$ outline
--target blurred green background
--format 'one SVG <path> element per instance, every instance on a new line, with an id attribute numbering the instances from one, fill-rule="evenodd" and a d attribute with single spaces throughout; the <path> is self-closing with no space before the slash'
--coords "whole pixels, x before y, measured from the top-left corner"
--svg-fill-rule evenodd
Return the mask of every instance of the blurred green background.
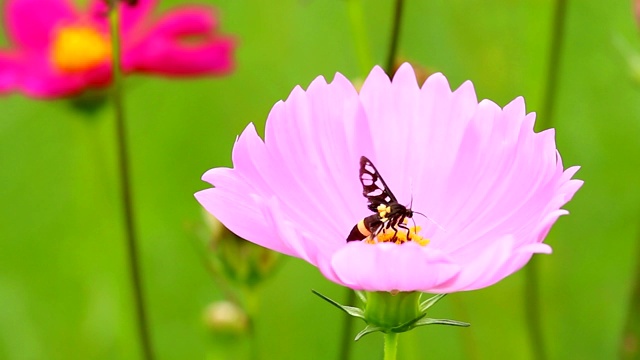
<path id="1" fill-rule="evenodd" d="M 337 70 L 354 81 L 367 75 L 357 55 L 349 14 L 350 0 L 300 0 L 264 1 L 214 0 L 224 32 L 238 36 L 237 69 L 230 77 L 177 80 L 138 76 L 128 77 L 126 100 L 136 215 L 153 347 L 158 359 L 226 358 L 224 342 L 234 347 L 234 339 L 212 335 L 202 320 L 205 306 L 222 298 L 194 246 L 199 240 L 196 228 L 203 225 L 202 212 L 192 193 L 209 186 L 199 179 L 208 168 L 231 165 L 230 154 L 235 137 L 251 121 L 261 130 L 271 106 L 298 84 L 306 87 L 317 74 L 331 79 Z M 0 359 L 136 359 L 140 357 L 127 264 L 116 169 L 112 110 L 107 107 L 94 113 L 77 112 L 68 101 L 35 101 L 17 95 L 0 98 Z M 640 202 L 640 91 L 628 64 L 632 51 L 640 51 L 640 39 L 630 1 L 581 0 L 568 2 L 553 122 L 565 166 L 582 165 L 578 176 L 586 184 L 566 207 L 572 215 L 560 219 L 546 241 L 555 249 L 552 256 L 539 256 L 543 334 L 550 359 L 616 359 L 634 277 Z M 518 95 L 525 96 L 528 111 L 543 111 L 554 4 L 553 0 L 406 0 L 398 55 L 446 74 L 454 88 L 471 78 L 480 98 L 490 98 L 502 106 Z M 448 296 L 434 308 L 432 315 L 471 322 L 471 328 L 426 327 L 400 335 L 399 359 L 533 359 L 524 316 L 524 272 L 519 272 L 490 288 Z M 260 288 L 259 314 L 255 320 L 257 344 L 263 359 L 333 359 L 338 355 L 343 315 L 310 293 L 312 287 L 337 300 L 345 299 L 345 290 L 324 279 L 315 268 L 297 259 L 287 259 L 276 274 Z M 362 1 L 366 34 L 372 62 L 385 63 L 393 1 Z M 381 359 L 382 335 L 373 334 L 352 345 L 352 359 Z M 162 10 L 184 2 L 161 1 Z M 358 322 L 353 334 L 364 326 Z"/>

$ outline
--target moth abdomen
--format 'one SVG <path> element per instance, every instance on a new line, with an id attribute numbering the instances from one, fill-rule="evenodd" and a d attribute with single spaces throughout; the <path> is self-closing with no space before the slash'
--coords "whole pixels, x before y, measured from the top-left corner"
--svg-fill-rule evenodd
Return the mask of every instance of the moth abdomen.
<path id="1" fill-rule="evenodd" d="M 360 241 L 370 236 L 377 231 L 382 225 L 378 215 L 374 214 L 366 217 L 358 222 L 352 229 L 347 238 L 347 242 L 352 241 Z"/>

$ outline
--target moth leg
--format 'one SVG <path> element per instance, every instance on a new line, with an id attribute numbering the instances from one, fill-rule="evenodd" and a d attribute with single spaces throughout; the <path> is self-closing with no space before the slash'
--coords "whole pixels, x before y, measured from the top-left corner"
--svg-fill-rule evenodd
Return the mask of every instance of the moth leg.
<path id="1" fill-rule="evenodd" d="M 390 241 L 395 242 L 396 239 L 397 241 L 397 235 L 398 231 L 397 227 L 393 226 L 394 234 L 392 238 L 391 237 Z"/>
<path id="2" fill-rule="evenodd" d="M 397 225 L 397 226 L 393 228 L 397 231 L 396 232 L 394 235 L 394 239 L 395 239 L 397 234 L 398 228 L 405 230 L 407 234 L 407 241 L 409 241 L 410 229 L 405 223 L 404 225 L 404 218 L 400 220 Z"/>
<path id="3" fill-rule="evenodd" d="M 394 232 L 393 236 L 390 240 L 390 242 L 395 242 L 397 239 L 398 228 L 400 225 L 401 224 L 391 225 L 391 223 L 390 221 L 388 228 L 388 229 L 392 229 Z"/>
<path id="4" fill-rule="evenodd" d="M 410 228 L 405 225 L 407 224 L 401 223 L 397 225 L 397 227 L 403 229 L 407 231 L 408 234 L 410 230 Z"/>

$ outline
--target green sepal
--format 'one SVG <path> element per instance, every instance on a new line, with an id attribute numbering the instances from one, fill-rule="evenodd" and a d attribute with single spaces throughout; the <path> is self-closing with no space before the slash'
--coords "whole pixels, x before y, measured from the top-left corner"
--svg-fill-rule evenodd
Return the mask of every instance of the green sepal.
<path id="1" fill-rule="evenodd" d="M 349 315 L 353 316 L 358 318 L 365 319 L 364 312 L 359 308 L 340 304 L 337 302 L 312 289 L 313 293 L 334 306 L 340 309 Z"/>
<path id="2" fill-rule="evenodd" d="M 421 312 L 427 312 L 425 311 L 434 305 L 445 296 L 448 294 L 438 294 L 426 300 L 421 303 L 419 308 Z"/>
<path id="3" fill-rule="evenodd" d="M 358 333 L 354 339 L 354 341 L 357 341 L 364 336 L 374 332 L 384 332 L 384 329 L 380 327 L 372 325 L 367 325 L 363 330 Z"/>
<path id="4" fill-rule="evenodd" d="M 355 342 L 364 336 L 374 332 L 378 332 L 389 333 L 389 332 L 398 333 L 405 332 L 420 326 L 431 325 L 443 325 L 465 327 L 471 326 L 469 323 L 454 320 L 425 318 L 427 310 L 443 298 L 447 294 L 437 294 L 426 300 L 416 304 L 416 317 L 399 325 L 393 326 L 380 326 L 379 322 L 379 318 L 367 318 L 367 311 L 371 311 L 371 308 L 367 308 L 368 305 L 379 304 L 380 298 L 377 296 L 371 300 L 371 304 L 369 304 L 368 297 L 374 294 L 360 291 L 355 291 L 356 295 L 365 304 L 365 309 L 361 309 L 357 307 L 343 305 L 312 289 L 313 293 L 334 306 L 351 316 L 363 319 L 368 325 L 355 336 Z M 390 296 L 398 296 L 394 294 Z M 406 313 L 404 315 L 411 315 Z"/>
<path id="5" fill-rule="evenodd" d="M 368 334 L 379 331 L 384 333 L 391 332 L 399 333 L 408 331 L 417 326 L 416 324 L 422 319 L 423 319 L 426 314 L 424 313 L 418 317 L 398 326 L 388 329 L 383 328 L 378 326 L 371 325 L 367 325 L 364 329 L 357 334 L 354 341 L 358 341 L 362 337 Z"/>
<path id="6" fill-rule="evenodd" d="M 422 314 L 415 318 L 405 323 L 395 327 L 392 327 L 389 331 L 399 333 L 408 331 L 417 326 L 416 324 L 422 319 L 426 316 L 426 313 L 422 313 Z"/>
<path id="7" fill-rule="evenodd" d="M 416 321 L 413 325 L 413 327 L 415 327 L 427 325 L 446 325 L 450 326 L 469 327 L 470 323 L 447 319 L 437 319 L 427 318 L 423 318 Z"/>

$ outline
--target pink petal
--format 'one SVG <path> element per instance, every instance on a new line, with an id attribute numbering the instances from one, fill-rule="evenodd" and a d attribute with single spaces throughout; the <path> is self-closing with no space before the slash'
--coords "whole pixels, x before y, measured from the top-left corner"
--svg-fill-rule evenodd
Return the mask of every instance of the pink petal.
<path id="1" fill-rule="evenodd" d="M 530 235 L 537 226 L 547 210 L 564 204 L 554 200 L 559 179 L 562 173 L 562 166 L 557 164 L 555 145 L 551 132 L 536 134 L 532 132 L 533 116 L 524 115 L 524 102 L 519 97 L 501 111 L 491 103 L 489 107 L 484 107 L 481 101 L 479 109 L 469 127 L 464 142 L 466 146 L 473 146 L 458 157 L 456 165 L 448 183 L 450 190 L 441 192 L 442 196 L 449 201 L 440 206 L 448 210 L 450 218 L 445 217 L 443 220 L 449 233 L 435 238 L 433 244 L 447 252 L 454 252 L 469 246 L 480 239 L 489 242 L 510 232 L 515 237 L 518 244 L 523 244 L 532 239 Z M 491 129 L 491 133 L 483 130 L 482 123 L 487 123 Z M 465 240 L 452 242 L 451 237 Z M 486 160 L 477 158 L 476 154 L 481 154 Z M 492 109 L 489 113 L 482 109 Z"/>
<path id="2" fill-rule="evenodd" d="M 309 205 L 318 206 L 318 203 L 302 201 L 293 191 L 290 198 L 285 196 L 275 199 L 270 194 L 272 190 L 263 179 L 277 179 L 282 176 L 277 168 L 271 167 L 264 151 L 264 144 L 255 131 L 254 125 L 249 125 L 238 139 L 233 152 L 234 169 L 217 168 L 206 172 L 202 179 L 216 185 L 215 191 L 221 195 L 215 195 L 214 200 L 198 198 L 205 208 L 233 232 L 260 245 L 294 256 L 299 257 L 315 265 L 319 254 L 330 254 L 336 247 L 327 247 L 324 238 L 331 230 L 330 223 L 305 217 L 304 208 Z M 245 212 L 247 202 L 260 209 L 260 216 L 254 215 L 251 220 L 233 218 Z M 259 222 L 255 219 L 260 217 L 259 223 L 263 224 L 261 231 L 265 234 L 255 241 L 256 234 L 250 233 L 246 227 L 251 223 Z M 224 206 L 218 205 L 222 196 L 232 199 L 224 202 Z M 313 239 L 308 241 L 301 241 L 305 239 Z M 336 238 L 333 234 L 330 239 Z M 259 224 L 254 227 L 260 228 Z"/>
<path id="3" fill-rule="evenodd" d="M 210 7 L 200 6 L 190 6 L 173 9 L 166 13 L 151 26 L 149 30 L 154 36 L 167 37 L 176 37 L 194 35 L 206 35 L 215 31 L 217 27 L 218 23 L 215 13 Z"/>
<path id="4" fill-rule="evenodd" d="M 317 266 L 321 273 L 329 280 L 337 284 L 348 287 L 347 285 L 342 283 L 335 272 L 332 265 L 331 261 L 331 257 L 319 257 Z"/>
<path id="5" fill-rule="evenodd" d="M 294 252 L 278 238 L 277 233 L 273 227 L 269 219 L 265 218 L 262 205 L 255 201 L 249 202 L 235 194 L 214 188 L 201 191 L 195 194 L 196 198 L 204 208 L 222 223 L 230 230 L 240 237 L 251 241 L 259 245 L 288 255 L 295 256 Z"/>
<path id="6" fill-rule="evenodd" d="M 528 244 L 517 249 L 516 253 L 521 254 L 532 254 L 537 253 L 546 254 L 550 254 L 552 253 L 552 249 L 548 244 L 540 243 L 535 243 L 533 244 Z"/>
<path id="7" fill-rule="evenodd" d="M 352 150 L 356 141 L 345 136 L 345 129 L 357 129 L 355 123 L 362 122 L 362 113 L 357 100 L 357 94 L 352 86 L 341 77 L 337 77 L 333 84 L 327 84 L 322 77 L 314 80 L 306 93 L 299 88 L 295 89 L 286 101 L 277 103 L 269 115 L 265 132 L 268 161 L 258 165 L 264 167 L 263 174 L 265 181 L 271 185 L 273 191 L 281 195 L 280 199 L 293 210 L 292 217 L 296 218 L 309 229 L 315 228 L 318 233 L 327 233 L 334 236 L 320 237 L 332 242 L 331 246 L 343 245 L 350 228 L 368 213 L 358 178 L 358 161 L 362 153 Z M 347 158 L 351 161 L 334 161 Z M 310 213 L 316 214 L 309 218 Z"/>
<path id="8" fill-rule="evenodd" d="M 160 73 L 171 75 L 190 75 L 207 73 L 222 74 L 231 71 L 234 65 L 233 54 L 236 42 L 230 37 L 220 36 L 214 33 L 217 21 L 213 13 L 210 9 L 202 7 L 191 7 L 174 10 L 166 15 L 155 24 L 136 44 L 132 44 L 125 59 L 125 67 L 130 71 L 135 70 Z M 187 43 L 189 36 L 196 39 L 191 43 Z"/>
<path id="9" fill-rule="evenodd" d="M 383 176 L 388 185 L 392 188 L 399 201 L 408 202 L 408 183 L 406 185 L 402 176 L 405 166 L 406 152 L 412 147 L 408 146 L 397 146 L 393 151 L 389 151 L 389 144 L 400 144 L 407 141 L 411 132 L 411 127 L 399 125 L 405 120 L 409 124 L 416 113 L 416 106 L 419 93 L 419 88 L 413 70 L 407 63 L 398 69 L 392 82 L 384 71 L 379 67 L 374 68 L 365 81 L 360 92 L 360 98 L 368 118 L 373 139 L 384 139 L 384 141 L 373 141 L 375 148 L 373 154 L 365 154 L 376 166 Z"/>
<path id="10" fill-rule="evenodd" d="M 323 236 L 322 232 L 318 234 L 311 233 L 302 228 L 297 224 L 290 221 L 286 218 L 278 200 L 275 197 L 268 200 L 263 207 L 263 211 L 266 217 L 276 231 L 277 238 L 285 243 L 292 251 L 292 255 L 300 258 L 316 266 L 318 265 L 318 258 L 327 258 L 331 249 L 324 247 L 322 241 L 316 241 L 317 237 Z"/>
<path id="11" fill-rule="evenodd" d="M 469 174 L 456 175 L 458 159 L 465 159 L 465 169 L 472 171 L 477 153 L 469 150 L 465 141 L 465 131 L 479 109 L 473 84 L 465 82 L 456 90 L 452 92 L 446 79 L 442 74 L 435 74 L 428 78 L 420 93 L 420 111 L 413 134 L 414 142 L 412 146 L 414 155 L 413 168 L 406 169 L 414 178 L 413 193 L 415 209 L 427 215 L 442 224 L 446 224 L 448 210 L 454 207 L 452 196 L 463 197 L 466 189 L 456 186 L 461 179 L 469 179 Z M 431 221 L 424 224 L 427 235 L 440 230 Z M 452 192 L 446 190 L 456 187 L 456 191 Z M 490 106 L 486 111 L 491 112 Z"/>
<path id="12" fill-rule="evenodd" d="M 561 216 L 566 215 L 570 212 L 562 209 L 558 209 L 552 211 L 543 218 L 539 223 L 538 227 L 531 232 L 532 239 L 528 240 L 530 241 L 521 246 L 521 248 L 525 248 L 529 245 L 533 245 L 542 244 L 548 233 L 553 225 L 557 220 Z M 534 251 L 537 252 L 545 252 L 543 251 Z"/>
<path id="13" fill-rule="evenodd" d="M 492 280 L 484 283 L 479 287 L 484 287 L 492 285 L 507 276 L 521 269 L 525 265 L 526 265 L 531 258 L 533 254 L 537 253 L 546 254 L 551 254 L 552 250 L 549 245 L 542 243 L 537 243 L 533 244 L 529 244 L 515 249 L 510 258 L 502 267 L 500 270 L 501 276 L 494 276 Z M 470 288 L 471 290 L 475 288 Z"/>
<path id="14" fill-rule="evenodd" d="M 111 71 L 109 63 L 88 71 L 68 74 L 60 73 L 53 69 L 46 59 L 31 58 L 30 61 L 26 61 L 22 64 L 21 77 L 18 86 L 25 94 L 38 98 L 54 98 L 75 95 L 90 87 L 94 88 L 107 86 L 110 82 L 111 76 Z"/>
<path id="15" fill-rule="evenodd" d="M 428 247 L 423 247 L 412 242 L 399 245 L 391 243 L 369 244 L 362 242 L 351 242 L 334 254 L 331 261 L 332 269 L 341 284 L 356 290 L 377 291 L 420 291 L 429 292 L 454 278 L 461 269 L 443 254 Z"/>
<path id="16" fill-rule="evenodd" d="M 310 212 L 325 212 L 328 219 L 332 215 L 320 199 L 313 199 L 316 193 L 309 181 L 299 180 L 289 174 L 286 168 L 274 160 L 274 154 L 265 149 L 265 145 L 257 134 L 254 127 L 250 124 L 238 139 L 233 151 L 234 172 L 238 171 L 236 176 L 247 179 L 247 185 L 252 189 L 250 193 L 245 191 L 245 195 L 254 194 L 262 197 L 264 201 L 269 201 L 273 193 L 282 193 L 278 200 L 287 213 L 290 220 L 298 224 L 307 231 L 311 233 L 322 234 L 328 232 L 339 233 L 338 229 L 333 227 L 334 223 L 326 221 L 321 218 L 317 219 L 309 218 L 306 214 Z M 208 177 L 206 179 L 219 188 L 223 185 Z"/>
<path id="17" fill-rule="evenodd" d="M 513 248 L 514 239 L 509 235 L 496 239 L 481 249 L 474 248 L 457 255 L 452 260 L 461 266 L 458 276 L 450 281 L 434 288 L 432 292 L 439 293 L 447 293 L 460 291 L 472 290 L 492 285 L 512 273 L 506 269 L 514 252 Z"/>
<path id="18" fill-rule="evenodd" d="M 60 0 L 7 0 L 5 7 L 5 22 L 10 37 L 16 46 L 31 51 L 40 52 L 48 48 L 54 29 L 62 23 L 76 21 L 80 16 L 73 7 L 70 1 Z"/>
<path id="19" fill-rule="evenodd" d="M 0 93 L 4 93 L 10 91 L 14 89 L 18 81 L 19 75 L 19 58 L 14 54 L 4 53 L 0 52 Z"/>
<path id="20" fill-rule="evenodd" d="M 233 54 L 235 43 L 229 38 L 217 38 L 197 46 L 183 45 L 176 41 L 164 39 L 153 39 L 129 52 L 124 60 L 126 71 L 138 71 L 162 74 L 174 76 L 186 76 L 206 74 L 226 74 L 233 70 L 234 65 Z"/>

